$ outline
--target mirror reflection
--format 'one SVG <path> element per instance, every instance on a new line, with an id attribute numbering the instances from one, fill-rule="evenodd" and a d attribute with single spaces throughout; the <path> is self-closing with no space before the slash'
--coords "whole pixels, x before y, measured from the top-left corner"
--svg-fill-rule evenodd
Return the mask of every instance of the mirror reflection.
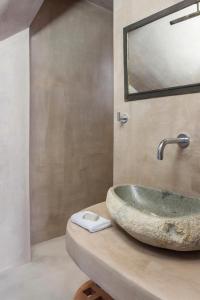
<path id="1" fill-rule="evenodd" d="M 199 3 L 196 3 L 169 15 L 143 26 L 129 32 L 127 38 L 127 65 L 128 93 L 130 94 L 166 89 L 173 87 L 185 86 L 200 83 L 200 18 Z"/>

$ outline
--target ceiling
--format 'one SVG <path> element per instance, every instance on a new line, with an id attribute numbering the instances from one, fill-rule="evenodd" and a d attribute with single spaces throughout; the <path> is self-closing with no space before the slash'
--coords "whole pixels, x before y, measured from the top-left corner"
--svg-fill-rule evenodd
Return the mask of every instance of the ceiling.
<path id="1" fill-rule="evenodd" d="M 7 38 L 12 35 L 30 26 L 31 23 L 41 6 L 44 0 L 0 0 L 0 40 Z"/>
<path id="2" fill-rule="evenodd" d="M 112 11 L 113 11 L 113 0 L 89 0 L 90 2 L 95 3 L 95 4 L 103 7 Z"/>
<path id="3" fill-rule="evenodd" d="M 40 8 L 44 0 L 0 0 L 0 41 L 7 38 L 12 35 L 16 34 L 18 32 L 23 30 L 28 27 L 29 27 Z M 112 11 L 113 9 L 113 0 L 88 0 L 95 4 L 103 7 Z"/>

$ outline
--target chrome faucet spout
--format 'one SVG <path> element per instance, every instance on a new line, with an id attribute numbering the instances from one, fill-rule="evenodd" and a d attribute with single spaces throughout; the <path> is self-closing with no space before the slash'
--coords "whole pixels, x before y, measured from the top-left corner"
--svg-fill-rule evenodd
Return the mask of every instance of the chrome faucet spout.
<path id="1" fill-rule="evenodd" d="M 190 143 L 190 139 L 187 135 L 183 134 L 179 134 L 177 138 L 175 138 L 163 139 L 160 143 L 157 150 L 157 159 L 159 160 L 163 160 L 164 156 L 164 150 L 166 146 L 166 145 L 171 144 L 178 144 L 180 148 L 184 149 L 184 148 L 188 147 Z"/>

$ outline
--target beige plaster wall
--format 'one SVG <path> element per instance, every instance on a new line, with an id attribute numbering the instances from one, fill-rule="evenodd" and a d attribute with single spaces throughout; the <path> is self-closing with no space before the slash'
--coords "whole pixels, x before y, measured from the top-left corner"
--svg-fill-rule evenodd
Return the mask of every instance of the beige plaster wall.
<path id="1" fill-rule="evenodd" d="M 45 240 L 64 234 L 67 220 L 71 214 L 92 204 L 105 200 L 107 189 L 112 185 L 113 177 L 113 71 L 112 37 L 113 29 L 112 12 L 87 1 L 62 1 L 46 0 L 31 27 L 31 119 L 30 142 L 31 147 L 30 166 L 31 210 L 31 235 L 33 243 Z"/>
<path id="2" fill-rule="evenodd" d="M 139 184 L 161 188 L 164 188 L 189 195 L 199 196 L 200 192 L 200 121 L 200 94 L 185 95 L 138 101 L 127 103 L 124 102 L 123 64 L 123 38 L 122 31 L 123 27 L 128 25 L 163 9 L 178 2 L 173 0 L 154 0 L 150 1 L 146 0 L 128 0 L 124 1 L 120 0 L 114 0 L 114 111 L 115 115 L 114 122 L 114 183 L 128 183 Z M 191 146 L 183 151 L 181 151 L 174 145 L 170 145 L 166 147 L 164 160 L 159 162 L 156 158 L 156 151 L 159 143 L 163 138 L 174 137 L 183 132 L 191 136 Z M 129 123 L 121 128 L 116 120 L 116 111 L 127 112 L 130 117 Z"/>
<path id="3" fill-rule="evenodd" d="M 25 30 L 5 40 L 0 42 L 0 240 L 1 244 L 0 249 L 0 271 L 27 262 L 30 258 L 30 220 L 29 197 L 29 96 L 30 92 L 29 87 L 29 30 Z"/>

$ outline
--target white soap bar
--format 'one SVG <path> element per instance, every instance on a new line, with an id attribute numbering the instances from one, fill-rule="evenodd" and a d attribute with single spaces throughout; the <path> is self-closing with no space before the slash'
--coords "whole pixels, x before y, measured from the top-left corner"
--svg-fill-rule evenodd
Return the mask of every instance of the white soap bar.
<path id="1" fill-rule="evenodd" d="M 92 221 L 97 221 L 99 218 L 100 217 L 96 214 L 90 212 L 86 212 L 83 216 L 83 220 L 84 219 Z"/>
<path id="2" fill-rule="evenodd" d="M 86 229 L 90 232 L 96 232 L 112 226 L 111 221 L 100 216 L 99 216 L 95 213 L 88 211 L 81 211 L 71 216 L 71 221 L 76 224 Z"/>

